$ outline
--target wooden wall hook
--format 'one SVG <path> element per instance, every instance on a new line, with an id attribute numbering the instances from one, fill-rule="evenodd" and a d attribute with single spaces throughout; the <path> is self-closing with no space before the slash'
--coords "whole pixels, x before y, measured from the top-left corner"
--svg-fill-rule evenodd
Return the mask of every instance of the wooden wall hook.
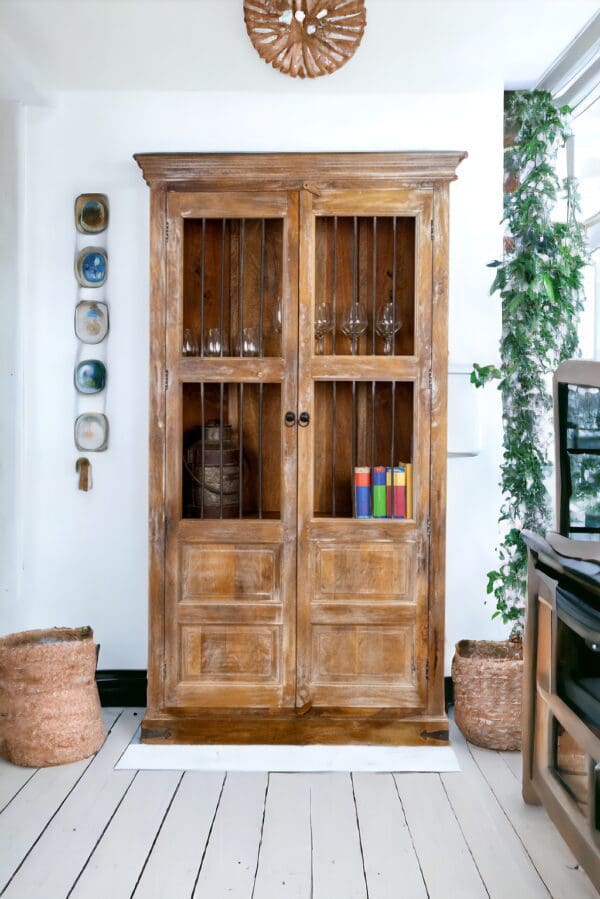
<path id="1" fill-rule="evenodd" d="M 87 492 L 92 489 L 92 470 L 90 461 L 84 457 L 80 457 L 76 462 L 76 471 L 79 475 L 78 489 L 82 491 Z"/>

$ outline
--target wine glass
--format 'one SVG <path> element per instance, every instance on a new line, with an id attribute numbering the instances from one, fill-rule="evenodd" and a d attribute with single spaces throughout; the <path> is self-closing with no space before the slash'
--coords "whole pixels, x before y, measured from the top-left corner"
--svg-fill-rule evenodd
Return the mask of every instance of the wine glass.
<path id="1" fill-rule="evenodd" d="M 331 309 L 327 303 L 321 303 L 316 306 L 315 313 L 314 330 L 317 343 L 317 354 L 323 355 L 324 350 L 324 339 L 327 334 L 331 332 L 333 327 Z"/>
<path id="2" fill-rule="evenodd" d="M 274 311 L 273 320 L 273 331 L 278 334 L 282 332 L 282 303 L 281 298 L 279 295 L 276 300 Z"/>
<path id="3" fill-rule="evenodd" d="M 402 328 L 402 323 L 401 319 L 395 316 L 394 302 L 389 302 L 384 304 L 381 310 L 376 323 L 376 331 L 378 335 L 384 339 L 384 353 L 390 355 L 392 350 L 392 342 L 396 333 Z"/>
<path id="4" fill-rule="evenodd" d="M 362 302 L 355 302 L 352 306 L 342 323 L 341 330 L 351 341 L 352 345 L 352 354 L 356 353 L 357 340 L 367 329 L 368 322 L 365 304 Z"/>
<path id="5" fill-rule="evenodd" d="M 218 328 L 209 328 L 207 334 L 205 348 L 205 355 L 214 357 L 221 356 L 223 351 L 222 331 Z"/>
<path id="6" fill-rule="evenodd" d="M 183 331 L 182 354 L 185 356 L 196 356 L 199 352 L 199 348 L 198 343 L 191 329 L 187 328 Z"/>
<path id="7" fill-rule="evenodd" d="M 241 344 L 241 356 L 258 356 L 259 350 L 258 333 L 256 328 L 252 327 L 247 327 L 243 329 Z"/>

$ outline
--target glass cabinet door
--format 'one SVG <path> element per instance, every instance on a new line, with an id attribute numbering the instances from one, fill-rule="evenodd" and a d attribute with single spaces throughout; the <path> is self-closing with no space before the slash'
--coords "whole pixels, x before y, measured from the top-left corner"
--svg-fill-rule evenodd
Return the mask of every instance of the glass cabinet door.
<path id="1" fill-rule="evenodd" d="M 299 485 L 299 544 L 298 645 L 300 654 L 298 705 L 422 708 L 425 699 L 424 662 L 427 652 L 428 538 L 431 394 L 432 192 L 428 190 L 374 190 L 363 192 L 348 190 L 321 191 L 318 196 L 304 190 L 301 197 L 299 396 L 299 470 L 304 473 Z"/>
<path id="2" fill-rule="evenodd" d="M 274 708 L 294 705 L 295 671 L 296 469 L 296 430 L 287 426 L 285 413 L 296 408 L 297 339 L 297 195 L 273 192 L 175 193 L 168 194 L 167 305 L 166 487 L 168 516 L 165 612 L 167 705 Z"/>

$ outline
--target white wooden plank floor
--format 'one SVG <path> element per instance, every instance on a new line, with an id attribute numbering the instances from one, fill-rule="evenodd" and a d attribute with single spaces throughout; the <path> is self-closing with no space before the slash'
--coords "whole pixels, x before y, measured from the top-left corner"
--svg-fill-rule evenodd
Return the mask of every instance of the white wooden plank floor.
<path id="1" fill-rule="evenodd" d="M 40 770 L 18 769 L 0 760 L 0 895 L 17 899 L 84 897 L 91 899 L 312 899 L 475 899 L 480 896 L 495 899 L 593 899 L 597 894 L 542 809 L 524 805 L 520 795 L 519 755 L 484 751 L 468 745 L 453 726 L 452 737 L 461 765 L 461 773 L 432 774 L 338 773 L 218 773 L 112 770 L 140 722 L 139 710 L 106 710 L 105 714 L 109 735 L 97 757 L 75 765 Z"/>

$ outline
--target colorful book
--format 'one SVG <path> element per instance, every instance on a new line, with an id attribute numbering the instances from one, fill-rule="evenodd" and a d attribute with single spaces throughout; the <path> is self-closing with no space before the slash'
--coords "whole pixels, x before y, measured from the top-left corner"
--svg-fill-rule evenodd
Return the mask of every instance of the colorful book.
<path id="1" fill-rule="evenodd" d="M 387 512 L 387 517 L 392 518 L 406 518 L 406 502 L 407 498 L 406 487 L 406 474 L 405 467 L 401 465 L 395 468 L 387 467 L 386 472 Z"/>
<path id="2" fill-rule="evenodd" d="M 377 466 L 373 468 L 373 492 L 372 490 L 373 500 L 372 509 L 374 518 L 383 518 L 387 517 L 386 500 L 386 466 Z"/>
<path id="3" fill-rule="evenodd" d="M 371 469 L 367 467 L 356 467 L 354 471 L 354 513 L 356 518 L 371 518 Z"/>
<path id="4" fill-rule="evenodd" d="M 411 519 L 413 518 L 413 467 L 412 463 L 399 462 L 399 466 L 405 469 L 406 485 L 406 518 Z"/>

